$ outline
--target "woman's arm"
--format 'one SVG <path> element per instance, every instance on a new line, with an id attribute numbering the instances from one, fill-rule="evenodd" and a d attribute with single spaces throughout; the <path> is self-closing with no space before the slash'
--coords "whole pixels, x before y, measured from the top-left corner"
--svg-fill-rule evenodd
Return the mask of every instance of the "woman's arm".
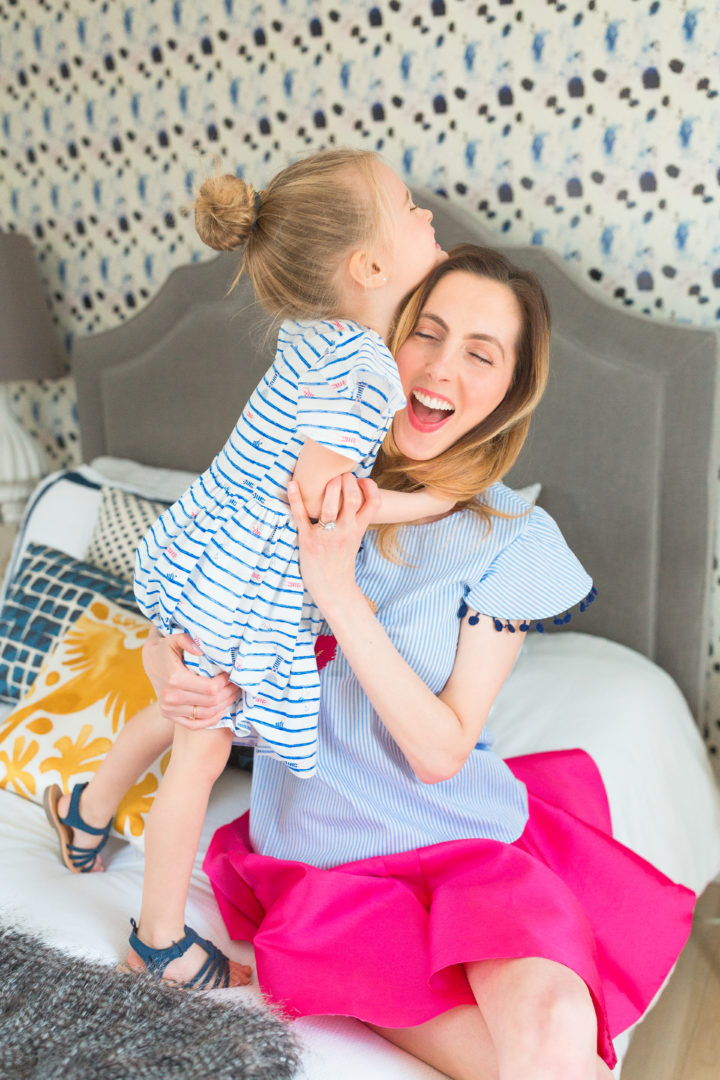
<path id="1" fill-rule="evenodd" d="M 296 485 L 288 485 L 290 505 L 298 527 L 302 575 L 305 585 L 320 609 L 375 710 L 406 757 L 417 778 L 428 784 L 448 779 L 461 769 L 479 738 L 491 706 L 513 664 L 525 634 L 496 632 L 490 619 L 482 616 L 476 625 L 462 622 L 454 670 L 440 695 L 435 695 L 400 655 L 371 611 L 354 578 L 354 561 L 360 541 L 374 513 L 377 489 L 373 482 L 346 475 L 329 484 L 321 508 L 322 520 L 337 520 L 337 528 L 330 533 L 311 524 Z"/>
<path id="2" fill-rule="evenodd" d="M 310 517 L 316 520 L 321 519 L 321 510 L 325 489 L 331 480 L 350 472 L 356 464 L 351 459 L 310 439 L 306 439 L 298 456 L 293 478 L 299 486 L 303 501 Z M 454 501 L 440 496 L 426 488 L 414 493 L 377 489 L 380 500 L 370 520 L 371 524 L 403 523 L 447 513 L 454 505 Z"/>
<path id="3" fill-rule="evenodd" d="M 153 628 L 143 646 L 143 663 L 147 674 L 155 690 L 162 715 L 169 720 L 191 729 L 200 729 L 210 726 L 218 720 L 241 691 L 224 673 L 209 678 L 195 673 L 185 666 L 183 655 L 185 651 L 202 655 L 188 634 L 165 636 Z"/>

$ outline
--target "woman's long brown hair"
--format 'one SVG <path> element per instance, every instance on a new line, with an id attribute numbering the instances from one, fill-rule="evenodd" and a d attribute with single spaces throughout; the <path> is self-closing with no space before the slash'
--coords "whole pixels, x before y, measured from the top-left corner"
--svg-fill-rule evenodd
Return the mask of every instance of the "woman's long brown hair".
<path id="1" fill-rule="evenodd" d="M 453 248 L 449 254 L 406 299 L 392 335 L 391 350 L 395 356 L 413 331 L 433 289 L 448 273 L 461 272 L 503 283 L 513 292 L 520 308 L 522 323 L 516 347 L 516 358 L 511 385 L 501 403 L 484 420 L 436 457 L 427 461 L 415 461 L 400 454 L 390 429 L 377 456 L 372 475 L 380 487 L 400 491 L 416 491 L 428 485 L 456 502 L 453 512 L 469 508 L 488 519 L 497 512 L 482 498 L 482 493 L 507 473 L 517 458 L 527 435 L 532 414 L 543 394 L 547 383 L 549 365 L 550 311 L 544 291 L 535 275 L 514 265 L 502 254 L 492 249 L 466 244 Z M 380 551 L 393 560 L 399 559 L 398 525 L 378 525 Z"/>

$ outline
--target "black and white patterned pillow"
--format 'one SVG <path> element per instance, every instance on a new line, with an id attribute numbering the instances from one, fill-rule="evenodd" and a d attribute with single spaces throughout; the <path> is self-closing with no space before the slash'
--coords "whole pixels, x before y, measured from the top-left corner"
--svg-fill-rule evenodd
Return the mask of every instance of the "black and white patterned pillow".
<path id="1" fill-rule="evenodd" d="M 0 701 L 13 704 L 23 698 L 32 685 L 46 656 L 69 627 L 90 604 L 99 595 L 137 613 L 132 587 L 127 582 L 47 546 L 30 543 L 9 588 L 0 615 Z"/>
<path id="2" fill-rule="evenodd" d="M 139 542 L 160 515 L 167 507 L 168 503 L 149 500 L 115 487 L 103 486 L 101 506 L 91 541 L 85 556 L 88 563 L 127 581 L 133 581 L 136 550 Z"/>

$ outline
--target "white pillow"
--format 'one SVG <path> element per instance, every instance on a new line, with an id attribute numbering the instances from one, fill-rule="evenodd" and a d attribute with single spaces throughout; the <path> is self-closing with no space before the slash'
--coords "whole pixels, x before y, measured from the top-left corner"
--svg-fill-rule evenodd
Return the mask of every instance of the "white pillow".
<path id="1" fill-rule="evenodd" d="M 34 542 L 53 547 L 80 560 L 84 559 L 93 535 L 101 505 L 101 487 L 108 484 L 147 498 L 173 502 L 183 494 L 196 477 L 193 473 L 177 470 L 155 468 L 128 460 L 99 456 L 90 466 L 83 464 L 73 469 L 56 472 L 42 480 L 31 496 L 22 519 L 0 592 L 0 604 L 4 600 L 7 584 L 19 566 L 28 543 Z"/>

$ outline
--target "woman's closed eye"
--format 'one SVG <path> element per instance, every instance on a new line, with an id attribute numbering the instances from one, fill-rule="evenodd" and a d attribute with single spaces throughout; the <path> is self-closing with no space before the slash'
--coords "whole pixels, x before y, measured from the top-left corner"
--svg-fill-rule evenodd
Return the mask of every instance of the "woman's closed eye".
<path id="1" fill-rule="evenodd" d="M 487 365 L 492 366 L 495 364 L 492 358 L 488 356 L 470 352 L 470 356 L 474 359 L 479 361 Z"/>

